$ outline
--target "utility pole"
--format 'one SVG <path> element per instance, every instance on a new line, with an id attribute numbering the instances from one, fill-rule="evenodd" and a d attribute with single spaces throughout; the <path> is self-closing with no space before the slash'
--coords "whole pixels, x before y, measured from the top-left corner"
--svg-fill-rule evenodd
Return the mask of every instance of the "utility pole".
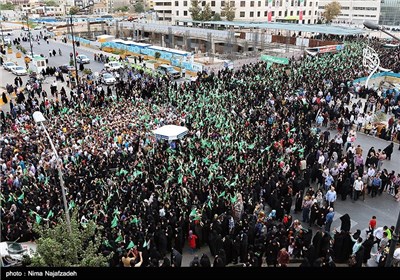
<path id="1" fill-rule="evenodd" d="M 3 18 L 2 14 L 1 16 L 1 10 L 0 12 L 0 18 L 1 22 L 0 23 L 0 27 L 2 39 L 2 43 L 3 47 L 5 45 L 4 38 L 4 34 L 2 26 Z"/>
<path id="2" fill-rule="evenodd" d="M 32 38 L 31 38 L 32 36 L 30 30 L 29 23 L 28 10 L 26 13 L 26 19 L 28 31 L 29 40 L 31 53 L 32 59 L 33 61 L 34 57 L 32 42 Z"/>
<path id="3" fill-rule="evenodd" d="M 71 31 L 73 51 L 73 57 L 74 61 L 75 73 L 76 84 L 78 87 L 79 89 L 79 78 L 77 64 L 76 56 L 75 43 L 75 39 L 73 29 L 73 18 L 71 13 L 70 12 L 70 17 Z"/>

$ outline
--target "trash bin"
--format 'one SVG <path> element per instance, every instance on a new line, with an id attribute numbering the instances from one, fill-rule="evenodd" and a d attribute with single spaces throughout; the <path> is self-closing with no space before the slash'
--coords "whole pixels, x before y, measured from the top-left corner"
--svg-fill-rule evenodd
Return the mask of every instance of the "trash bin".
<path id="1" fill-rule="evenodd" d="M 22 56 L 21 52 L 17 52 L 16 54 L 16 58 L 21 58 Z"/>

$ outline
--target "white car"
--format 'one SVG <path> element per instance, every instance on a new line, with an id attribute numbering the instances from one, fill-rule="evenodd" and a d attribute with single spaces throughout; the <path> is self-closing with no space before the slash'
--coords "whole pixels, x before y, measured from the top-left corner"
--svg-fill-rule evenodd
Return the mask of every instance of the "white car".
<path id="1" fill-rule="evenodd" d="M 12 68 L 16 66 L 17 65 L 13 62 L 4 62 L 3 65 L 4 69 L 8 71 L 11 71 Z"/>
<path id="2" fill-rule="evenodd" d="M 110 71 L 116 71 L 122 68 L 123 67 L 122 64 L 116 61 L 112 61 L 112 62 L 107 63 L 104 65 L 105 69 L 109 70 Z"/>
<path id="3" fill-rule="evenodd" d="M 103 84 L 110 85 L 114 84 L 116 81 L 116 79 L 112 74 L 108 73 L 103 73 L 101 76 L 101 81 Z"/>
<path id="4" fill-rule="evenodd" d="M 21 66 L 15 66 L 11 68 L 11 72 L 16 75 L 18 76 L 27 75 L 27 71 L 25 67 Z"/>
<path id="5" fill-rule="evenodd" d="M 4 37 L 4 43 L 7 45 L 11 44 L 11 39 L 8 37 Z"/>
<path id="6" fill-rule="evenodd" d="M 90 63 L 90 59 L 85 55 L 80 55 L 76 56 L 76 59 L 78 63 L 88 64 Z"/>

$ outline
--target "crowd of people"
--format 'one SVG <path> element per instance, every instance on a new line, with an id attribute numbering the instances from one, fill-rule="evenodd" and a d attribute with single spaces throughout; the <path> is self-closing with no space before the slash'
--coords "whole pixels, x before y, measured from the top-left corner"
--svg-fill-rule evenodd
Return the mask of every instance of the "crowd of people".
<path id="1" fill-rule="evenodd" d="M 366 243 L 360 240 L 360 233 L 350 234 L 350 216 L 342 216 L 342 230 L 335 233 L 330 227 L 335 213 L 335 201 L 340 193 L 343 200 L 348 196 L 355 200 L 364 195 L 374 195 L 390 190 L 400 202 L 400 174 L 386 170 L 383 163 L 389 155 L 396 152 L 393 145 L 383 150 L 371 148 L 366 159 L 362 159 L 362 147 L 356 146 L 358 117 L 369 112 L 367 104 L 351 103 L 352 96 L 364 94 L 381 98 L 376 91 L 352 83 L 353 79 L 367 75 L 360 61 L 364 42 L 348 43 L 342 52 L 292 61 L 288 69 L 277 67 L 267 68 L 264 62 L 245 65 L 237 71 L 227 69 L 212 73 L 199 73 L 196 82 L 177 83 L 166 77 L 151 74 L 139 68 L 125 69 L 115 87 L 104 88 L 96 83 L 83 85 L 67 94 L 66 88 L 55 88 L 60 98 L 53 99 L 41 98 L 42 87 L 29 87 L 15 114 L 1 112 L 0 162 L 1 182 L 1 240 L 32 240 L 38 237 L 32 230 L 34 223 L 54 223 L 64 215 L 57 165 L 63 170 L 70 211 L 77 210 L 82 227 L 90 219 L 101 227 L 102 245 L 99 251 L 106 255 L 115 251 L 110 266 L 180 266 L 185 245 L 190 247 L 192 254 L 207 243 L 214 261 L 212 265 L 209 256 L 195 257 L 190 266 L 223 266 L 239 263 L 249 266 L 261 266 L 265 261 L 268 266 L 286 266 L 291 258 L 305 258 L 301 266 L 334 266 L 334 262 L 344 262 L 351 256 L 357 257 L 354 266 L 363 264 Z M 165 124 L 185 125 L 190 131 L 186 138 L 171 142 L 155 140 L 152 130 Z M 45 135 L 32 119 L 32 112 L 39 110 L 49 119 L 46 125 L 60 157 L 53 154 Z M 395 120 L 387 130 L 392 132 L 389 140 L 400 139 L 400 122 Z M 394 106 L 399 103 L 399 92 L 387 90 L 384 97 Z M 294 212 L 302 212 L 302 222 L 292 218 L 294 204 Z M 336 133 L 333 138 L 327 129 L 333 122 Z M 311 227 L 315 223 L 322 228 L 313 234 Z M 377 245 L 383 253 L 389 242 L 384 247 Z M 372 241 L 377 242 L 372 231 Z"/>

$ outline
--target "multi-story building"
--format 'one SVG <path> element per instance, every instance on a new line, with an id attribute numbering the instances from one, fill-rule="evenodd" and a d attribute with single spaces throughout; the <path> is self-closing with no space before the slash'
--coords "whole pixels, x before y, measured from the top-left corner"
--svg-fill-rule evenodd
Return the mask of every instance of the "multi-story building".
<path id="1" fill-rule="evenodd" d="M 269 20 L 268 16 L 270 15 L 270 21 L 292 21 L 304 23 L 316 23 L 318 18 L 318 0 L 247 0 L 235 0 L 230 2 L 230 5 L 235 7 L 235 21 L 262 22 Z M 189 10 L 191 6 L 191 0 L 177 0 L 173 1 L 161 0 L 154 0 L 154 9 L 158 14 L 159 20 L 172 21 L 185 19 L 190 21 L 191 17 Z M 218 0 L 213 1 L 209 0 L 199 1 L 201 7 L 205 7 L 209 3 L 213 14 L 218 13 L 223 16 L 224 12 L 225 6 L 228 1 Z"/>
<path id="2" fill-rule="evenodd" d="M 379 20 L 379 24 L 386 25 L 396 26 L 400 26 L 400 0 L 381 0 L 381 11 Z"/>
<path id="3" fill-rule="evenodd" d="M 145 0 L 144 2 L 146 9 L 150 9 L 150 10 L 154 9 L 154 0 Z"/>
<path id="4" fill-rule="evenodd" d="M 356 24 L 362 24 L 366 20 L 378 23 L 381 9 L 381 0 L 337 0 L 341 6 L 341 12 L 339 16 L 333 22 L 343 23 Z M 318 0 L 318 14 L 321 16 L 325 9 L 325 6 L 334 0 Z"/>

